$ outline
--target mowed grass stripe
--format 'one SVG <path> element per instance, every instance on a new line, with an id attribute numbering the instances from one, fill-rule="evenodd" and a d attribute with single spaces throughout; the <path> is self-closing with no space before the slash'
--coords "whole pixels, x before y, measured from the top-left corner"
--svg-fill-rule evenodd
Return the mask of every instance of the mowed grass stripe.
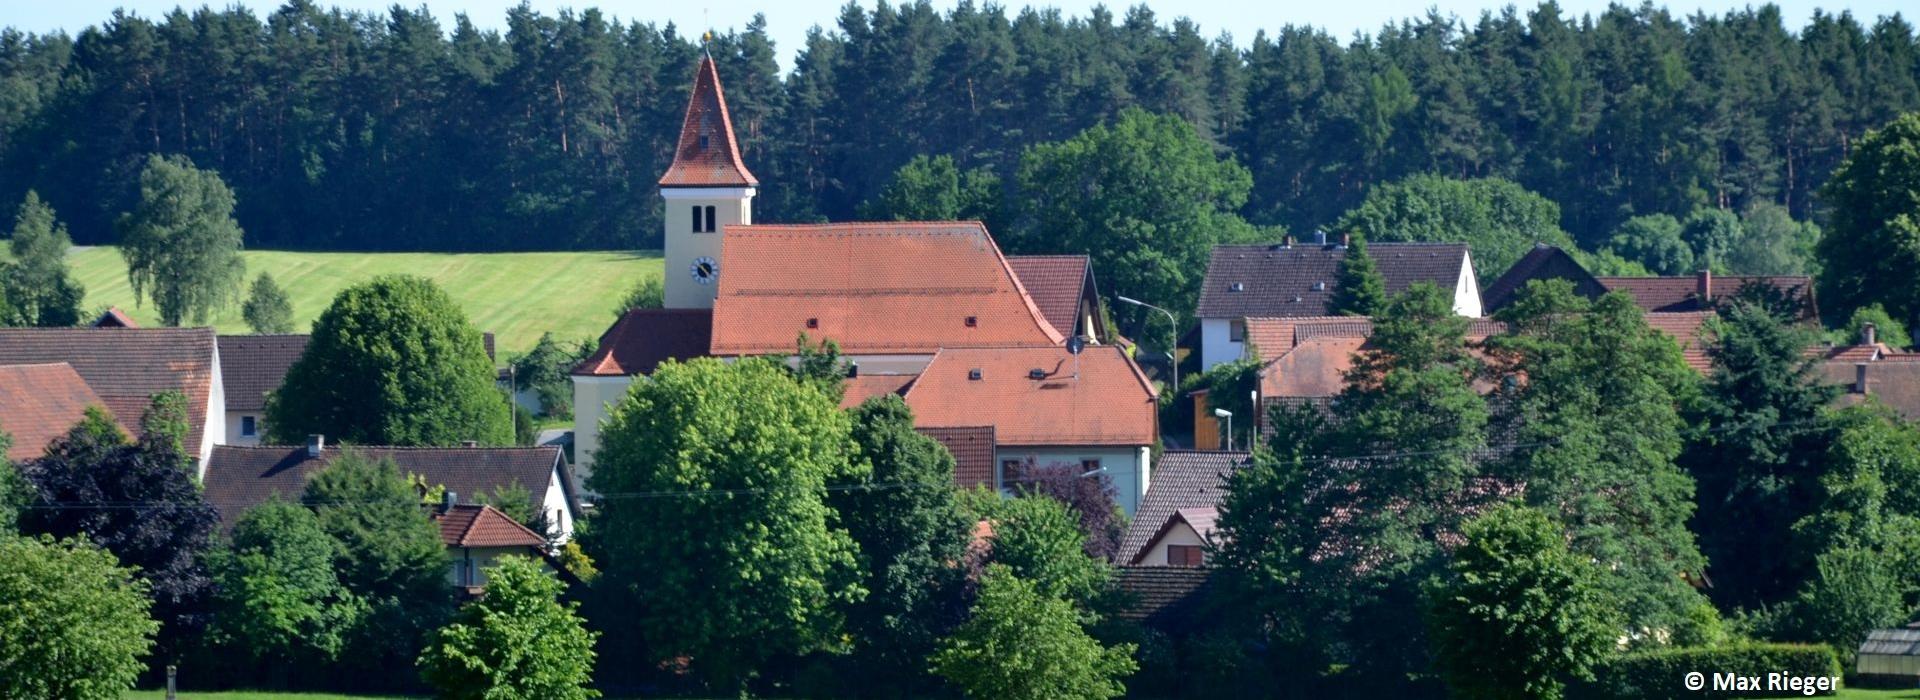
<path id="1" fill-rule="evenodd" d="M 656 251 L 628 251 L 455 254 L 431 253 L 330 253 L 251 250 L 242 253 L 247 265 L 247 285 L 261 272 L 270 272 L 294 303 L 296 332 L 305 332 L 342 288 L 385 274 L 411 274 L 430 278 L 460 304 L 476 327 L 496 334 L 500 352 L 513 353 L 529 349 L 548 330 L 565 339 L 595 339 L 613 320 L 611 308 L 641 277 L 662 275 L 662 262 Z M 138 307 L 127 279 L 125 261 L 113 247 L 74 248 L 68 258 L 76 276 L 86 287 L 85 309 L 118 306 L 144 325 L 157 325 L 157 314 L 150 304 Z M 211 320 L 222 333 L 247 333 L 238 303 Z"/>

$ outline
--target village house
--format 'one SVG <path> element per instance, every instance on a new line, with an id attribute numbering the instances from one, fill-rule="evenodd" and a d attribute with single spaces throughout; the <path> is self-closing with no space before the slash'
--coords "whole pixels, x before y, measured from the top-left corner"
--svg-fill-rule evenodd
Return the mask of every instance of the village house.
<path id="1" fill-rule="evenodd" d="M 578 491 L 560 449 L 552 447 L 352 447 L 327 446 L 324 436 L 312 436 L 305 446 L 218 446 L 205 468 L 203 482 L 206 500 L 217 509 L 223 528 L 230 528 L 242 514 L 276 496 L 289 500 L 299 500 L 310 477 L 348 453 L 372 460 L 391 459 L 402 474 L 418 477 L 427 487 L 443 487 L 454 505 L 474 504 L 517 486 L 527 492 L 529 512 L 543 515 L 546 541 L 561 543 L 571 540 L 580 511 Z"/>
<path id="2" fill-rule="evenodd" d="M 259 445 L 266 433 L 265 410 L 268 395 L 280 388 L 290 367 L 297 361 L 306 348 L 310 336 L 290 334 L 265 335 L 221 335 L 218 339 L 226 399 L 226 445 Z"/>
<path id="3" fill-rule="evenodd" d="M 1108 474 L 1129 511 L 1147 486 L 1150 466 L 1145 455 L 1155 441 L 1153 389 L 1130 357 L 1113 346 L 1086 256 L 1005 256 L 981 222 L 877 222 L 773 225 L 753 223 L 751 205 L 759 183 L 740 159 L 718 75 L 710 58 L 700 64 L 673 163 L 658 182 L 667 205 L 665 309 L 631 309 L 603 334 L 594 352 L 574 369 L 575 461 L 583 482 L 591 475 L 600 422 L 633 382 L 669 360 L 794 354 L 801 339 L 835 342 L 847 367 L 847 406 L 881 394 L 901 394 L 916 410 L 917 426 L 957 454 L 959 483 L 1006 486 L 1004 462 L 1070 462 Z M 939 413 L 954 397 L 993 393 L 999 402 Z M 1058 375 L 1058 367 L 1079 366 L 1079 375 Z"/>
<path id="4" fill-rule="evenodd" d="M 1812 277 L 1796 275 L 1719 275 L 1707 270 L 1684 276 L 1594 276 L 1567 252 L 1555 246 L 1537 245 L 1486 288 L 1487 313 L 1496 312 L 1512 302 L 1529 281 L 1559 279 L 1573 283 L 1575 293 L 1593 300 L 1607 292 L 1618 291 L 1626 294 L 1645 311 L 1652 313 L 1680 313 L 1711 312 L 1750 286 L 1757 287 L 1797 306 L 1802 321 L 1816 325 L 1819 319 Z"/>
<path id="5" fill-rule="evenodd" d="M 12 440 L 0 457 L 0 461 L 22 462 L 43 456 L 50 442 L 63 435 L 83 418 L 88 407 L 107 408 L 101 399 L 70 365 L 63 363 L 0 366 L 0 414 L 0 434 L 5 434 Z"/>
<path id="6" fill-rule="evenodd" d="M 1339 266 L 1349 251 L 1345 241 L 1329 242 L 1322 233 L 1311 241 L 1296 242 L 1290 238 L 1276 244 L 1216 246 L 1212 252 L 1195 315 L 1200 321 L 1201 370 L 1247 357 L 1247 318 L 1321 317 L 1333 313 L 1331 306 L 1338 284 Z M 1482 316 L 1482 303 L 1470 253 L 1464 243 L 1368 243 L 1368 252 L 1389 294 L 1398 294 L 1418 282 L 1429 282 L 1452 292 L 1454 312 L 1466 317 Z"/>
<path id="7" fill-rule="evenodd" d="M 449 582 L 459 591 L 469 597 L 477 596 L 483 591 L 487 581 L 486 570 L 496 564 L 499 558 L 511 555 L 525 556 L 545 560 L 551 559 L 545 538 L 493 506 L 458 502 L 453 491 L 447 491 L 445 502 L 431 508 L 430 514 L 449 553 Z M 558 572 L 564 567 L 552 566 Z"/>
<path id="8" fill-rule="evenodd" d="M 62 364 L 69 366 L 124 428 L 137 437 L 139 423 L 154 395 L 175 390 L 185 396 L 188 422 L 187 448 L 202 474 L 215 446 L 226 442 L 226 404 L 218 345 L 212 328 L 0 328 L 0 366 Z M 9 410 L 6 422 L 21 423 L 6 428 L 17 436 L 27 432 L 58 435 L 73 424 L 29 426 Z M 64 420 L 59 415 L 50 415 L 45 420 Z"/>
<path id="9" fill-rule="evenodd" d="M 1138 566 L 1206 566 L 1206 548 L 1217 543 L 1213 530 L 1228 475 L 1247 465 L 1251 453 L 1244 451 L 1205 451 L 1169 450 L 1162 454 L 1154 468 L 1154 483 L 1130 522 L 1115 559 L 1116 564 Z"/>

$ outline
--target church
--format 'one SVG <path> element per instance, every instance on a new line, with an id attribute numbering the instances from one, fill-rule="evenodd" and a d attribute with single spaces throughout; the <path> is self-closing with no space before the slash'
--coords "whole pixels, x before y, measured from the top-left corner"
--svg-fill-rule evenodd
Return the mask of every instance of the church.
<path id="1" fill-rule="evenodd" d="M 573 370 L 576 471 L 589 487 L 600 422 L 631 386 L 668 360 L 793 354 L 801 337 L 838 344 L 847 368 L 845 407 L 888 393 L 900 395 L 914 411 L 916 427 L 955 453 L 957 485 L 1013 489 L 1031 468 L 1065 466 L 1109 478 L 1118 504 L 1131 515 L 1148 489 L 1153 446 L 1158 437 L 1156 388 L 1105 327 L 1094 277 L 1085 255 L 1007 256 L 978 221 L 755 224 L 751 208 L 759 183 L 742 159 L 715 64 L 708 56 L 699 65 L 672 163 L 659 181 L 665 213 L 665 308 L 629 310 L 602 335 L 594 352 Z"/>

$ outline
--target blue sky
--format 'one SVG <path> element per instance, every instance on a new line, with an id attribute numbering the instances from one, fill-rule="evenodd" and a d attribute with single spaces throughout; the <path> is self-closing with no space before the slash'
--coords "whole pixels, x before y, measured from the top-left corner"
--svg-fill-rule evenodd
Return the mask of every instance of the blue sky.
<path id="1" fill-rule="evenodd" d="M 1288 24 L 1313 24 L 1345 39 L 1357 31 L 1373 32 L 1385 21 L 1424 14 L 1430 8 L 1470 19 L 1509 3 L 1497 0 L 1318 0 L 1220 0 L 1208 2 L 1147 2 L 1165 21 L 1182 14 L 1198 22 L 1207 37 L 1229 31 L 1242 46 L 1260 29 L 1272 30 Z M 785 68 L 811 25 L 831 28 L 845 0 L 688 0 L 680 2 L 620 0 L 529 0 L 533 8 L 550 13 L 562 8 L 596 6 L 622 19 L 675 23 L 684 29 L 705 24 L 723 29 L 742 26 L 757 12 L 765 13 Z M 149 17 L 163 14 L 177 5 L 246 5 L 262 16 L 281 4 L 280 0 L 219 0 L 185 3 L 175 0 L 0 0 L 0 24 L 34 32 L 77 29 L 103 20 L 118 6 Z M 1831 12 L 1848 11 L 1865 20 L 1899 11 L 1902 0 L 1851 0 L 1847 1 L 1783 0 L 1779 3 L 1791 29 L 1798 29 L 1817 7 Z M 507 9 L 521 0 L 399 0 L 409 8 L 424 3 L 449 27 L 453 15 L 463 11 L 482 27 L 500 28 Z M 1734 0 L 1674 0 L 1663 4 L 1679 15 L 1704 10 L 1712 14 L 1751 4 Z M 1058 7 L 1069 14 L 1082 15 L 1097 3 L 1072 0 L 1030 3 L 1013 0 L 1002 3 L 1011 8 L 1030 4 Z M 366 10 L 383 10 L 395 0 L 317 0 L 319 4 Z M 1564 11 L 1574 15 L 1604 11 L 1607 0 L 1560 0 Z M 1119 14 L 1133 3 L 1127 0 L 1105 3 Z M 935 7 L 950 8 L 956 0 L 934 0 Z M 858 0 L 870 9 L 876 0 Z"/>

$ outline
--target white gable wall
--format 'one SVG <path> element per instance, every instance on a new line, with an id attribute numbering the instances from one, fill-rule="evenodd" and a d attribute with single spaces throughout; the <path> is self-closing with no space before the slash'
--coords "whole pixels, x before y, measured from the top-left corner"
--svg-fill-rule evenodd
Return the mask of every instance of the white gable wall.
<path id="1" fill-rule="evenodd" d="M 1137 564 L 1156 566 L 1169 566 L 1169 562 L 1167 549 L 1169 545 L 1182 545 L 1203 546 L 1207 543 L 1186 521 L 1179 521 L 1158 539 L 1150 542 L 1143 557 Z"/>
<path id="2" fill-rule="evenodd" d="M 1476 318 L 1483 316 L 1483 307 L 1470 254 L 1463 256 L 1463 264 L 1456 283 L 1453 309 L 1456 314 L 1467 317 Z"/>
<path id="3" fill-rule="evenodd" d="M 559 471 L 558 465 L 550 475 L 545 497 L 541 507 L 548 517 L 550 532 L 543 533 L 563 545 L 570 541 L 574 527 L 574 516 L 566 498 Z"/>
<path id="4" fill-rule="evenodd" d="M 1204 318 L 1200 320 L 1201 326 L 1201 370 L 1205 371 L 1221 364 L 1237 361 L 1244 357 L 1245 343 L 1230 340 L 1230 327 L 1233 319 L 1223 318 Z"/>
<path id="5" fill-rule="evenodd" d="M 586 376 L 576 375 L 571 377 L 574 387 L 573 405 L 575 418 L 574 443 L 574 459 L 576 482 L 587 490 L 587 481 L 592 472 L 593 455 L 598 446 L 598 435 L 601 424 L 610 411 L 610 407 L 624 397 L 633 379 L 629 376 Z"/>

